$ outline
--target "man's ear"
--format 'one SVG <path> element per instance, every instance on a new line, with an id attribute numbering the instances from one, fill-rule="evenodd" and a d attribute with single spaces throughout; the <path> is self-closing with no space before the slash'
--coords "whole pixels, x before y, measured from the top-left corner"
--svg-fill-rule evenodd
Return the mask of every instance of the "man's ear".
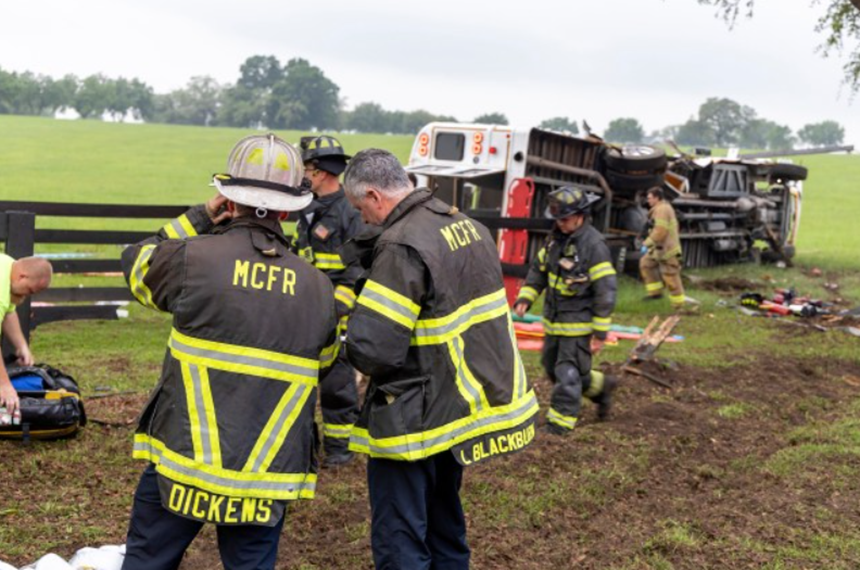
<path id="1" fill-rule="evenodd" d="M 281 212 L 278 217 L 279 221 L 283 222 L 287 220 L 289 216 L 289 213 L 287 212 Z"/>
<path id="2" fill-rule="evenodd" d="M 227 200 L 226 204 L 226 208 L 228 212 L 234 213 L 235 211 L 235 204 L 232 200 Z"/>

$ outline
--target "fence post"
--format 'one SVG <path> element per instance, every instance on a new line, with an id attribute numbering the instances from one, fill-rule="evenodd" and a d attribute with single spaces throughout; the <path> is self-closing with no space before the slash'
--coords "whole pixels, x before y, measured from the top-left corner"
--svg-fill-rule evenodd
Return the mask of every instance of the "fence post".
<path id="1" fill-rule="evenodd" d="M 16 259 L 32 256 L 34 252 L 35 230 L 35 214 L 28 212 L 6 211 L 6 231 L 7 235 L 5 253 Z M 29 343 L 31 316 L 31 303 L 29 297 L 18 307 L 17 312 L 25 338 Z M 14 347 L 3 337 L 2 350 L 2 355 L 14 354 Z"/>

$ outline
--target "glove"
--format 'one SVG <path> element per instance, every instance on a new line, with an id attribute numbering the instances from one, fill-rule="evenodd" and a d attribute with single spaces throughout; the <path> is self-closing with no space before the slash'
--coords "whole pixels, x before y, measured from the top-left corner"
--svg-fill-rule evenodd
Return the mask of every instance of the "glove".
<path id="1" fill-rule="evenodd" d="M 640 249 L 640 251 L 643 255 L 648 253 L 649 249 L 646 245 L 642 245 Z"/>
<path id="2" fill-rule="evenodd" d="M 756 293 L 745 293 L 740 296 L 740 301 L 741 305 L 749 308 L 758 309 L 764 301 L 764 297 L 760 294 Z"/>

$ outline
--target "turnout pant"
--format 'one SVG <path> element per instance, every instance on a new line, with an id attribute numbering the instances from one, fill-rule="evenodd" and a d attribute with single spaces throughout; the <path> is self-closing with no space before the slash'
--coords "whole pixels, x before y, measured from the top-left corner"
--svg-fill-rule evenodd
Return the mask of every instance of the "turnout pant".
<path id="1" fill-rule="evenodd" d="M 350 432 L 358 415 L 358 396 L 355 371 L 346 358 L 345 353 L 341 351 L 330 372 L 320 383 L 320 398 L 323 420 L 324 450 L 329 455 L 347 453 Z"/>
<path id="2" fill-rule="evenodd" d="M 671 304 L 676 307 L 684 304 L 685 295 L 681 277 L 681 261 L 679 256 L 674 256 L 668 259 L 660 259 L 650 253 L 640 257 L 640 272 L 649 296 L 660 296 L 665 285 L 668 290 Z"/>
<path id="3" fill-rule="evenodd" d="M 554 384 L 551 396 L 550 408 L 547 414 L 547 421 L 561 428 L 572 430 L 580 416 L 582 395 L 595 400 L 603 396 L 604 375 L 600 371 L 591 371 L 592 359 L 590 344 L 591 336 L 571 337 L 546 335 L 542 355 L 542 364 L 546 373 Z"/>
<path id="4" fill-rule="evenodd" d="M 469 570 L 470 552 L 466 539 L 466 524 L 459 493 L 462 481 L 463 468 L 456 460 L 451 452 L 446 451 L 426 459 L 412 462 L 373 458 L 368 459 L 368 482 L 372 516 L 371 531 L 371 543 L 376 570 Z"/>
<path id="5" fill-rule="evenodd" d="M 186 550 L 201 529 L 204 523 L 184 518 L 170 512 L 162 506 L 154 466 L 150 464 L 144 471 L 135 493 L 130 524 L 127 536 L 126 555 L 121 570 L 177 570 Z M 275 527 L 247 525 L 217 527 L 218 548 L 225 570 L 274 570 L 281 530 L 284 520 L 283 516 Z"/>

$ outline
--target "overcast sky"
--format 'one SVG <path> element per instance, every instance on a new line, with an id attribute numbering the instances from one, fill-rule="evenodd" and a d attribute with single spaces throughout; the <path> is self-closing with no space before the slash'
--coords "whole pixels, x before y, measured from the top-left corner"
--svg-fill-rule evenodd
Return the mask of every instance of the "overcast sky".
<path id="1" fill-rule="evenodd" d="M 648 131 L 687 121 L 708 96 L 728 97 L 757 110 L 759 115 L 797 129 L 808 123 L 832 119 L 845 125 L 848 143 L 860 143 L 860 98 L 852 104 L 850 89 L 842 85 L 841 59 L 823 59 L 814 52 L 822 37 L 813 31 L 821 8 L 806 0 L 757 0 L 754 19 L 740 21 L 732 31 L 709 8 L 691 0 L 569 0 L 491 1 L 439 0 L 421 3 L 389 0 L 258 1 L 251 3 L 214 0 L 40 0 L 36 2 L 5 2 L 0 19 L 0 68 L 59 76 L 66 74 L 138 77 L 162 93 L 183 86 L 193 75 L 209 75 L 224 83 L 236 82 L 240 65 L 249 55 L 276 55 L 283 63 L 293 57 L 307 58 L 338 84 L 348 107 L 371 100 L 393 110 L 424 109 L 467 121 L 484 112 L 503 111 L 515 125 L 529 126 L 556 115 L 586 120 L 600 133 L 614 117 L 637 117 Z"/>

